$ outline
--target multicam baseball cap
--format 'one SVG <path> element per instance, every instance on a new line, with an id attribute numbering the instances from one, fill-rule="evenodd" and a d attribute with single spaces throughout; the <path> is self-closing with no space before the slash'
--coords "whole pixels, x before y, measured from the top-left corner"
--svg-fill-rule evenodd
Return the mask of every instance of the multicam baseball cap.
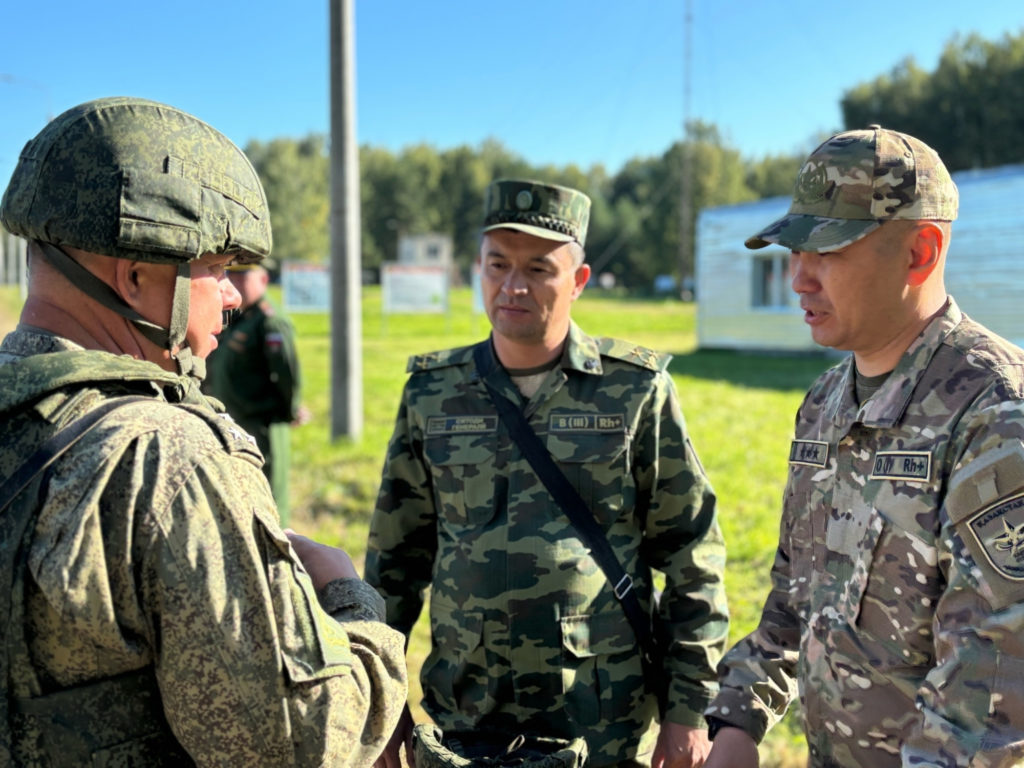
<path id="1" fill-rule="evenodd" d="M 575 241 L 584 246 L 588 226 L 591 201 L 587 195 L 572 188 L 530 180 L 501 179 L 494 182 L 488 187 L 485 198 L 485 215 L 483 232 L 501 228 L 515 229 L 541 238 L 563 242 Z"/>
<path id="2" fill-rule="evenodd" d="M 873 125 L 867 129 L 842 132 L 828 139 L 810 154 L 798 174 L 789 212 L 745 241 L 747 248 L 756 249 L 774 243 L 795 251 L 820 252 L 839 250 L 857 241 L 891 220 L 917 220 L 952 221 L 957 217 L 958 191 L 942 161 L 932 148 L 912 136 Z"/>

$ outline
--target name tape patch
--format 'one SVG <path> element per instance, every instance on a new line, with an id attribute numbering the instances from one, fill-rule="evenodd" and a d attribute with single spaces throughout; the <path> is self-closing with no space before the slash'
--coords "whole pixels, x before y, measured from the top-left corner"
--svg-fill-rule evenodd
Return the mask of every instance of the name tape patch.
<path id="1" fill-rule="evenodd" d="M 428 417 L 426 431 L 428 435 L 453 434 L 464 434 L 487 433 L 496 431 L 498 423 L 497 415 L 487 416 L 466 416 L 448 416 Z"/>
<path id="2" fill-rule="evenodd" d="M 549 420 L 549 432 L 620 432 L 624 430 L 625 422 L 624 414 L 606 414 L 581 413 L 577 414 L 562 414 L 552 415 Z"/>
<path id="3" fill-rule="evenodd" d="M 969 529 L 978 542 L 987 560 L 1002 576 L 1015 581 L 1024 581 L 1024 493 L 999 502 L 975 515 L 969 522 Z"/>
<path id="4" fill-rule="evenodd" d="M 792 440 L 789 461 L 791 463 L 825 468 L 827 465 L 829 446 L 828 442 L 807 440 Z"/>
<path id="5" fill-rule="evenodd" d="M 930 480 L 931 460 L 931 453 L 926 451 L 880 451 L 875 454 L 870 479 L 890 479 L 926 483 Z"/>

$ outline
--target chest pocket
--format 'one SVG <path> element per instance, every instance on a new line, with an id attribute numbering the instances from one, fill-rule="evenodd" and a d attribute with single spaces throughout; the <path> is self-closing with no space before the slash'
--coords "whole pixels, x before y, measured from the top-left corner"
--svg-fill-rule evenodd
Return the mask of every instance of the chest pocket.
<path id="1" fill-rule="evenodd" d="M 623 511 L 633 507 L 635 494 L 630 472 L 630 458 L 628 434 L 622 432 L 594 433 L 570 433 L 548 434 L 546 441 L 548 451 L 598 520 L 605 525 L 609 525 L 616 520 Z"/>
<path id="2" fill-rule="evenodd" d="M 840 616 L 860 634 L 860 643 L 868 646 L 876 667 L 883 669 L 926 666 L 932 662 L 933 641 L 931 626 L 935 604 L 941 591 L 934 544 L 916 525 L 914 511 L 926 504 L 923 500 L 909 502 L 903 482 L 883 480 L 881 489 L 873 493 L 875 504 L 867 504 L 860 496 L 848 506 L 841 501 L 836 516 L 829 520 L 826 536 L 827 570 L 834 587 L 835 607 Z"/>
<path id="3" fill-rule="evenodd" d="M 428 436 L 425 441 L 424 451 L 431 471 L 437 508 L 443 521 L 456 526 L 480 526 L 491 520 L 495 512 L 495 457 L 497 441 L 495 432 L 466 434 L 448 434 Z"/>

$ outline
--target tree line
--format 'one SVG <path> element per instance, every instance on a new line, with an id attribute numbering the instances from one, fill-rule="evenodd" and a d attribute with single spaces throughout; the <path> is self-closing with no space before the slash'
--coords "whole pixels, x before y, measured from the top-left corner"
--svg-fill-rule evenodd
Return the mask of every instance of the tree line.
<path id="1" fill-rule="evenodd" d="M 484 190 L 493 179 L 508 176 L 539 178 L 585 190 L 594 202 L 586 253 L 595 273 L 611 272 L 619 284 L 635 289 L 650 288 L 656 275 L 692 276 L 694 238 L 696 213 L 703 208 L 789 194 L 800 162 L 817 142 L 812 140 L 800 155 L 774 155 L 750 160 L 725 141 L 715 125 L 697 120 L 686 126 L 685 136 L 656 157 L 634 158 L 613 174 L 602 166 L 533 166 L 494 138 L 479 145 L 440 149 L 423 143 L 395 152 L 368 144 L 360 148 L 363 267 L 372 269 L 396 258 L 399 235 L 434 232 L 451 235 L 457 264 L 465 274 L 477 251 Z M 1024 154 L 1024 38 L 1023 32 L 990 42 L 974 34 L 949 40 L 934 72 L 925 72 L 909 57 L 891 71 L 845 92 L 840 102 L 845 128 L 854 128 L 876 123 L 916 135 L 938 150 L 951 171 L 1023 162 Z M 251 142 L 246 148 L 266 186 L 273 220 L 276 258 L 321 262 L 328 258 L 329 160 L 325 136 Z M 689 168 L 689 220 L 681 220 L 684 168 Z"/>
<path id="2" fill-rule="evenodd" d="M 533 166 L 494 138 L 475 146 L 440 149 L 424 143 L 396 152 L 369 144 L 359 148 L 363 267 L 371 270 L 396 259 L 399 235 L 436 232 L 452 236 L 456 262 L 464 275 L 477 252 L 484 189 L 494 179 L 506 176 L 539 178 L 585 190 L 594 202 L 586 252 L 595 273 L 611 272 L 619 284 L 635 290 L 651 288 L 655 275 L 691 276 L 696 215 L 703 208 L 789 194 L 801 160 L 818 141 L 812 139 L 800 154 L 745 158 L 724 140 L 715 125 L 698 120 L 686 125 L 685 136 L 657 156 L 631 159 L 613 174 L 599 164 L 585 169 L 572 164 Z M 908 57 L 890 71 L 845 91 L 840 103 L 845 129 L 878 124 L 915 135 L 937 149 L 951 171 L 1024 163 L 1024 28 L 993 42 L 972 34 L 948 41 L 934 71 L 926 72 Z M 271 209 L 275 259 L 323 263 L 329 259 L 329 146 L 323 134 L 250 142 L 245 148 L 264 184 Z M 688 169 L 688 218 L 681 219 L 684 169 Z"/>
<path id="3" fill-rule="evenodd" d="M 396 259 L 399 235 L 438 232 L 452 236 L 456 264 L 465 274 L 477 252 L 485 189 L 492 180 L 503 177 L 536 178 L 581 189 L 592 198 L 591 222 L 586 245 L 587 257 L 595 272 L 611 272 L 625 287 L 650 287 L 658 274 L 692 275 L 692 245 L 686 254 L 680 248 L 680 218 L 684 151 L 691 169 L 691 233 L 698 209 L 790 193 L 799 161 L 795 156 L 771 156 L 755 161 L 743 160 L 738 150 L 726 145 L 715 126 L 698 121 L 689 124 L 685 141 L 677 141 L 659 156 L 629 160 L 616 174 L 609 174 L 601 164 L 585 169 L 576 166 L 532 165 L 493 138 L 479 145 L 440 149 L 421 143 L 395 153 L 369 144 L 359 148 L 360 168 L 363 268 L 371 270 Z M 329 157 L 326 139 L 319 134 L 297 140 L 282 138 L 266 142 L 252 141 L 246 148 L 266 188 L 274 232 L 274 255 L 277 260 L 326 261 L 329 253 Z"/>

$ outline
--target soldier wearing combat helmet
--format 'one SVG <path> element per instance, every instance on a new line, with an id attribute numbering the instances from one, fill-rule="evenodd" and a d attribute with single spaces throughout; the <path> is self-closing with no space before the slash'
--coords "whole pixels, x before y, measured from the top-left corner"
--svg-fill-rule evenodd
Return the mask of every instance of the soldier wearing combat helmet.
<path id="1" fill-rule="evenodd" d="M 216 346 L 224 311 L 239 306 L 239 296 L 224 275 L 228 263 L 259 261 L 271 251 L 271 232 L 264 192 L 250 162 L 227 138 L 194 117 L 166 105 L 135 98 L 109 98 L 81 104 L 56 118 L 26 145 L 0 205 L 2 225 L 29 240 L 29 291 L 18 326 L 0 346 L 0 625 L 9 628 L 0 647 L 0 671 L 6 694 L 0 701 L 0 765 L 289 765 L 366 764 L 378 754 L 400 711 L 394 701 L 405 695 L 401 637 L 384 624 L 380 598 L 359 579 L 346 553 L 281 530 L 253 440 L 198 390 L 205 356 Z"/>
<path id="2" fill-rule="evenodd" d="M 757 744 L 799 693 L 812 768 L 992 767 L 1024 765 L 1024 537 L 1024 351 L 966 317 L 944 288 L 943 273 L 958 203 L 958 190 L 936 152 L 913 136 L 875 126 L 833 135 L 810 155 L 799 172 L 789 212 L 745 241 L 751 249 L 777 244 L 791 251 L 791 278 L 813 338 L 818 344 L 852 353 L 813 384 L 797 414 L 778 549 L 771 575 L 772 587 L 758 628 L 728 653 L 720 667 L 722 690 L 706 712 L 715 742 L 706 768 L 744 768 L 758 765 Z"/>
<path id="3" fill-rule="evenodd" d="M 465 766 L 485 754 L 486 765 L 575 766 L 586 752 L 589 766 L 699 765 L 708 748 L 701 711 L 715 693 L 714 668 L 728 630 L 722 579 L 724 555 L 713 492 L 689 441 L 664 354 L 614 339 L 589 337 L 571 320 L 570 309 L 591 276 L 583 254 L 591 201 L 577 190 L 530 180 L 499 180 L 488 188 L 480 260 L 484 301 L 492 328 L 490 338 L 473 346 L 413 357 L 388 453 L 368 544 L 366 577 L 387 599 L 389 623 L 406 633 L 413 628 L 429 584 L 432 650 L 421 672 L 425 708 L 444 735 L 417 725 L 416 764 Z M 584 540 L 513 437 L 497 396 L 524 416 L 550 458 L 584 503 L 584 514 L 597 522 L 627 580 L 612 585 Z M 668 640 L 665 653 L 648 664 L 624 601 L 634 591 L 642 626 L 657 616 Z M 399 747 L 413 728 L 407 714 L 379 765 L 398 765 Z M 653 599 L 653 571 L 664 573 L 667 584 L 658 607 Z M 659 682 L 667 687 L 661 717 L 656 692 Z"/>

